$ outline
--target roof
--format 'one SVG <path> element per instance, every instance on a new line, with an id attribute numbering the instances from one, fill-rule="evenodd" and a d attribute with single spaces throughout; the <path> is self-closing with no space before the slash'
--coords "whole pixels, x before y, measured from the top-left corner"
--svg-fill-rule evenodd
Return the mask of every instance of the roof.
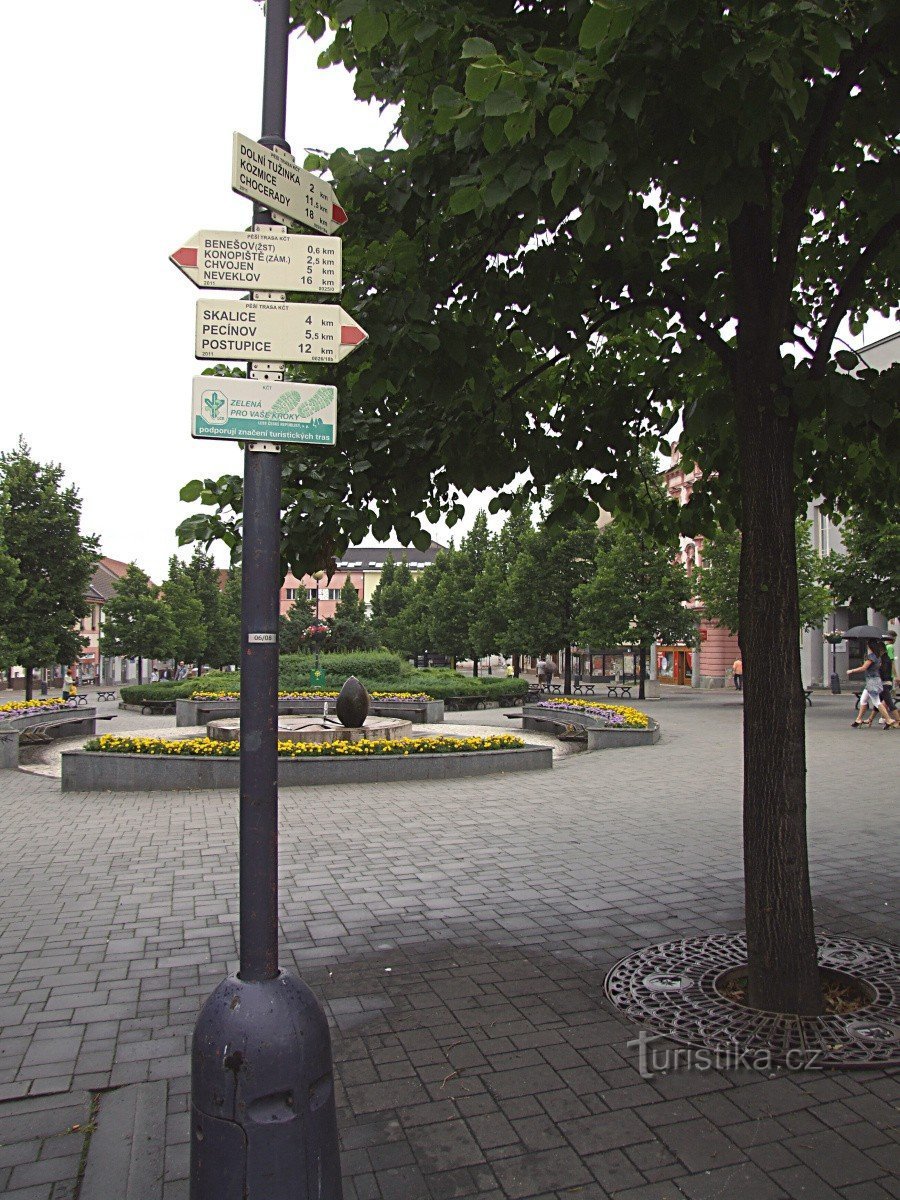
<path id="1" fill-rule="evenodd" d="M 100 564 L 105 567 L 108 572 L 120 578 L 124 577 L 130 564 L 104 556 L 100 560 Z"/>
<path id="2" fill-rule="evenodd" d="M 425 552 L 412 547 L 392 546 L 374 547 L 370 546 L 350 547 L 344 556 L 337 561 L 338 570 L 381 571 L 388 556 L 397 564 L 404 558 L 411 569 L 421 569 L 433 563 L 438 553 L 447 548 L 433 540 L 430 546 Z"/>
<path id="3" fill-rule="evenodd" d="M 107 562 L 115 562 L 115 560 L 101 559 L 94 570 L 86 596 L 90 600 L 105 602 L 112 598 L 116 591 L 121 575 L 106 565 Z"/>

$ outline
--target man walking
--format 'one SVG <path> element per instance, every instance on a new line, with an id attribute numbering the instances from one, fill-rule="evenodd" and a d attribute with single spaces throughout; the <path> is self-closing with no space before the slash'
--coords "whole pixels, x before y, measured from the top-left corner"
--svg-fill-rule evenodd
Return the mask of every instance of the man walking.
<path id="1" fill-rule="evenodd" d="M 742 691 L 742 672 L 743 674 L 742 660 L 740 656 L 738 656 L 733 663 L 733 674 L 734 686 L 737 691 Z"/>

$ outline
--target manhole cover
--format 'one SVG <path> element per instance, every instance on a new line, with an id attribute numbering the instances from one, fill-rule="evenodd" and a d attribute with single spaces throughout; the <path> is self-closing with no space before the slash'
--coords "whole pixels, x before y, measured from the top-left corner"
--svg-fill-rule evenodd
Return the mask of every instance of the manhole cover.
<path id="1" fill-rule="evenodd" d="M 605 991 L 612 1003 L 627 1016 L 679 1044 L 724 1052 L 728 1048 L 764 1055 L 771 1064 L 830 1066 L 890 1065 L 900 1063 L 900 952 L 889 944 L 842 937 L 818 937 L 819 965 L 848 973 L 866 985 L 872 1001 L 851 1013 L 806 1017 L 753 1010 L 722 997 L 714 985 L 721 973 L 746 964 L 746 941 L 743 934 L 722 934 L 665 943 L 636 952 L 617 963 L 606 976 Z"/>

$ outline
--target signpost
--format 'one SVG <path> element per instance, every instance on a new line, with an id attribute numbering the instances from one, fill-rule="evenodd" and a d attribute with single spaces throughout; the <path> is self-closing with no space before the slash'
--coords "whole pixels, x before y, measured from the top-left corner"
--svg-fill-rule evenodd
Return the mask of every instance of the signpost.
<path id="1" fill-rule="evenodd" d="M 347 215 L 338 203 L 332 186 L 315 175 L 297 166 L 292 156 L 281 149 L 275 151 L 235 131 L 233 142 L 232 187 L 234 191 L 276 214 L 282 215 L 328 235 L 347 221 Z"/>
<path id="2" fill-rule="evenodd" d="M 278 227 L 287 217 L 327 234 L 347 220 L 329 185 L 296 166 L 284 141 L 291 0 L 267 0 L 262 135 L 260 143 L 235 134 L 232 187 L 255 202 L 253 235 L 200 233 L 171 258 L 200 287 L 249 287 L 251 300 L 197 303 L 197 358 L 248 359 L 248 379 L 205 376 L 194 380 L 193 436 L 239 438 L 244 444 L 241 636 L 239 970 L 220 983 L 205 1003 L 195 1026 L 192 1046 L 190 1200 L 343 1200 L 330 1034 L 322 1005 L 304 982 L 278 966 L 278 600 L 281 581 L 281 443 L 300 440 L 334 444 L 336 392 L 333 386 L 288 383 L 283 380 L 284 362 L 337 362 L 365 339 L 366 333 L 336 305 L 284 304 L 286 290 L 336 291 L 340 284 L 340 256 L 335 267 L 296 261 L 302 277 L 314 282 L 297 285 L 292 249 L 281 255 L 264 247 L 330 242 L 330 238 L 297 238 Z"/>
<path id="3" fill-rule="evenodd" d="M 194 379 L 191 433 L 194 438 L 227 439 L 253 442 L 296 443 L 334 445 L 336 440 L 337 390 L 334 386 L 290 383 L 286 382 L 200 376 Z"/>
<path id="4" fill-rule="evenodd" d="M 169 257 L 197 287 L 231 290 L 260 290 L 330 293 L 340 292 L 342 280 L 341 240 L 335 237 L 289 234 L 273 230 L 250 232 L 199 230 Z"/>
<path id="5" fill-rule="evenodd" d="M 259 362 L 296 362 L 327 363 L 340 361 L 354 350 L 367 336 L 357 323 L 338 305 L 204 299 L 197 302 L 195 356 L 200 359 L 252 359 Z"/>

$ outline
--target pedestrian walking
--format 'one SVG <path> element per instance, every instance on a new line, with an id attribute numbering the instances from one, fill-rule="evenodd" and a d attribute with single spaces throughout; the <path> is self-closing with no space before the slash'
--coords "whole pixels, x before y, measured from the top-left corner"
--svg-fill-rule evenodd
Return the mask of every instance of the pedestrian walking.
<path id="1" fill-rule="evenodd" d="M 880 675 L 882 683 L 881 699 L 894 720 L 898 721 L 898 713 L 893 690 L 893 663 L 886 648 L 880 657 Z M 876 711 L 874 707 L 867 723 L 867 727 L 871 727 L 874 722 Z M 884 717 L 881 722 L 884 724 Z"/>
<path id="2" fill-rule="evenodd" d="M 733 676 L 734 686 L 737 691 L 742 691 L 742 684 L 743 668 L 741 656 L 738 656 L 733 663 Z"/>
<path id="3" fill-rule="evenodd" d="M 877 639 L 867 639 L 867 651 L 864 662 L 858 666 L 849 670 L 847 674 L 864 673 L 864 683 L 856 719 L 852 722 L 851 727 L 858 728 L 862 725 L 868 707 L 872 707 L 873 713 L 879 711 L 885 722 L 885 729 L 900 727 L 900 722 L 889 710 L 882 697 L 883 682 L 881 672 L 881 661 L 885 645 Z"/>
<path id="4" fill-rule="evenodd" d="M 555 666 L 552 660 L 548 658 L 545 663 L 545 671 L 546 687 L 549 693 L 552 689 L 552 684 L 555 671 Z"/>

